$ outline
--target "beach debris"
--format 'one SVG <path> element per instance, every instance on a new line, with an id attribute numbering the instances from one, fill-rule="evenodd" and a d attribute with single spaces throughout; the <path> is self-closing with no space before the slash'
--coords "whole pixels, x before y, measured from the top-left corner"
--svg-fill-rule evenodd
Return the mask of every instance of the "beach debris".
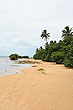
<path id="1" fill-rule="evenodd" d="M 38 67 L 35 65 L 31 66 L 34 67 Z"/>
<path id="2" fill-rule="evenodd" d="M 45 70 L 42 68 L 41 68 L 36 71 L 38 71 L 42 74 L 45 74 L 46 76 Z"/>
<path id="3" fill-rule="evenodd" d="M 39 71 L 46 71 L 42 68 L 41 68 L 39 69 L 37 70 Z"/>
<path id="4" fill-rule="evenodd" d="M 40 62 L 36 61 L 24 60 L 20 61 L 15 61 L 16 63 L 21 64 L 40 64 Z"/>

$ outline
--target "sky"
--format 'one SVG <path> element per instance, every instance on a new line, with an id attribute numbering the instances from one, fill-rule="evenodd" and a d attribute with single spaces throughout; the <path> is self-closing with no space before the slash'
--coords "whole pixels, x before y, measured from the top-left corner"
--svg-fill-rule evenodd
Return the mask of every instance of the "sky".
<path id="1" fill-rule="evenodd" d="M 41 47 L 40 46 L 45 44 L 45 40 L 42 40 L 40 36 L 42 31 L 42 30 L 46 29 L 50 34 L 50 38 L 49 41 L 51 40 L 55 40 L 58 42 L 61 38 L 62 31 L 66 25 L 67 26 L 73 27 L 73 0 L 0 0 L 0 56 L 8 56 L 13 53 L 17 53 L 20 55 L 29 55 L 30 57 L 34 55 L 35 52 L 37 47 Z"/>

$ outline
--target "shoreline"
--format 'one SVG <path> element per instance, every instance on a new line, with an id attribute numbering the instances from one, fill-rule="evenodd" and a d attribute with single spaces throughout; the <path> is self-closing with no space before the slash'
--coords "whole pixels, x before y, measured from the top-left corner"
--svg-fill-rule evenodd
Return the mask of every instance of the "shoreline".
<path id="1" fill-rule="evenodd" d="M 37 60 L 37 61 L 33 59 L 24 59 L 26 60 L 16 61 L 15 60 L 16 64 L 30 64 L 32 65 L 26 68 L 20 69 L 15 69 L 21 72 L 17 72 L 10 74 L 5 75 L 7 74 L 4 75 L 1 75 L 0 77 L 10 76 L 18 74 L 23 74 L 24 73 L 23 70 L 27 70 L 31 68 L 36 64 L 40 64 L 40 61 L 42 60 Z"/>
<path id="2" fill-rule="evenodd" d="M 31 67 L 28 69 L 24 69 L 20 70 L 24 73 L 19 74 L 15 74 L 6 76 L 1 76 L 0 79 L 0 110 L 38 110 L 36 109 L 41 110 L 73 110 L 73 103 L 72 105 L 73 99 L 73 69 L 69 69 L 65 67 L 63 66 L 65 65 L 56 65 L 55 63 L 39 61 L 41 63 L 39 64 L 35 64 Z M 30 61 L 32 60 L 33 62 L 33 59 L 29 59 Z"/>
<path id="3" fill-rule="evenodd" d="M 9 60 L 7 57 L 4 59 L 1 57 L 0 60 L 1 63 L 0 68 L 0 76 L 13 75 L 11 74 L 21 73 L 21 69 L 27 69 L 33 65 L 31 64 L 25 64 L 17 63 L 17 60 L 16 62 L 14 61 Z"/>

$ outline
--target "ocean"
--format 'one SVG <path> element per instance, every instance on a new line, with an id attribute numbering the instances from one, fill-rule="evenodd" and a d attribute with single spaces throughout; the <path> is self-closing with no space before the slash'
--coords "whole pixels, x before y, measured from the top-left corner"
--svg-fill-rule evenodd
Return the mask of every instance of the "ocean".
<path id="1" fill-rule="evenodd" d="M 11 74 L 22 73 L 21 70 L 22 69 L 26 69 L 32 66 L 31 64 L 16 64 L 15 61 L 12 61 L 8 58 L 10 57 L 0 56 L 0 76 L 9 75 Z"/>

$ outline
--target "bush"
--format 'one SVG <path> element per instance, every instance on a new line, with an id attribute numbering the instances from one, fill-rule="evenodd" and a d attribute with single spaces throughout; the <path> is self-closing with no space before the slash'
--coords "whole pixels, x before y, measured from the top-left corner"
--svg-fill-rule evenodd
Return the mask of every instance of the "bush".
<path id="1" fill-rule="evenodd" d="M 64 60 L 64 53 L 62 52 L 53 52 L 50 58 L 50 60 L 57 63 L 58 64 L 62 64 Z"/>
<path id="2" fill-rule="evenodd" d="M 8 57 L 10 57 L 10 60 L 17 60 L 18 58 L 18 54 L 12 54 Z"/>
<path id="3" fill-rule="evenodd" d="M 50 57 L 49 54 L 47 54 L 44 59 L 44 61 L 48 61 L 46 62 L 50 61 L 49 58 Z"/>
<path id="4" fill-rule="evenodd" d="M 10 57 L 10 60 L 17 60 L 19 58 L 29 58 L 29 56 L 20 56 L 17 54 L 12 54 L 8 57 Z"/>
<path id="5" fill-rule="evenodd" d="M 64 65 L 67 67 L 73 67 L 73 48 L 71 48 L 71 49 L 67 55 L 66 56 L 64 61 Z"/>
<path id="6" fill-rule="evenodd" d="M 15 56 L 11 56 L 10 59 L 11 60 L 17 60 L 19 59 Z"/>
<path id="7" fill-rule="evenodd" d="M 22 56 L 18 56 L 18 58 L 22 58 Z"/>
<path id="8" fill-rule="evenodd" d="M 21 56 L 21 58 L 28 58 L 29 60 L 29 56 Z"/>
<path id="9" fill-rule="evenodd" d="M 17 54 L 12 54 L 8 57 L 14 56 L 18 58 L 19 55 Z"/>
<path id="10" fill-rule="evenodd" d="M 64 60 L 64 65 L 67 67 L 72 67 L 73 69 L 73 57 L 72 59 L 72 60 L 71 60 L 67 58 Z"/>
<path id="11" fill-rule="evenodd" d="M 45 53 L 44 49 L 42 49 L 40 48 L 33 57 L 35 59 L 39 59 L 44 60 Z"/>

